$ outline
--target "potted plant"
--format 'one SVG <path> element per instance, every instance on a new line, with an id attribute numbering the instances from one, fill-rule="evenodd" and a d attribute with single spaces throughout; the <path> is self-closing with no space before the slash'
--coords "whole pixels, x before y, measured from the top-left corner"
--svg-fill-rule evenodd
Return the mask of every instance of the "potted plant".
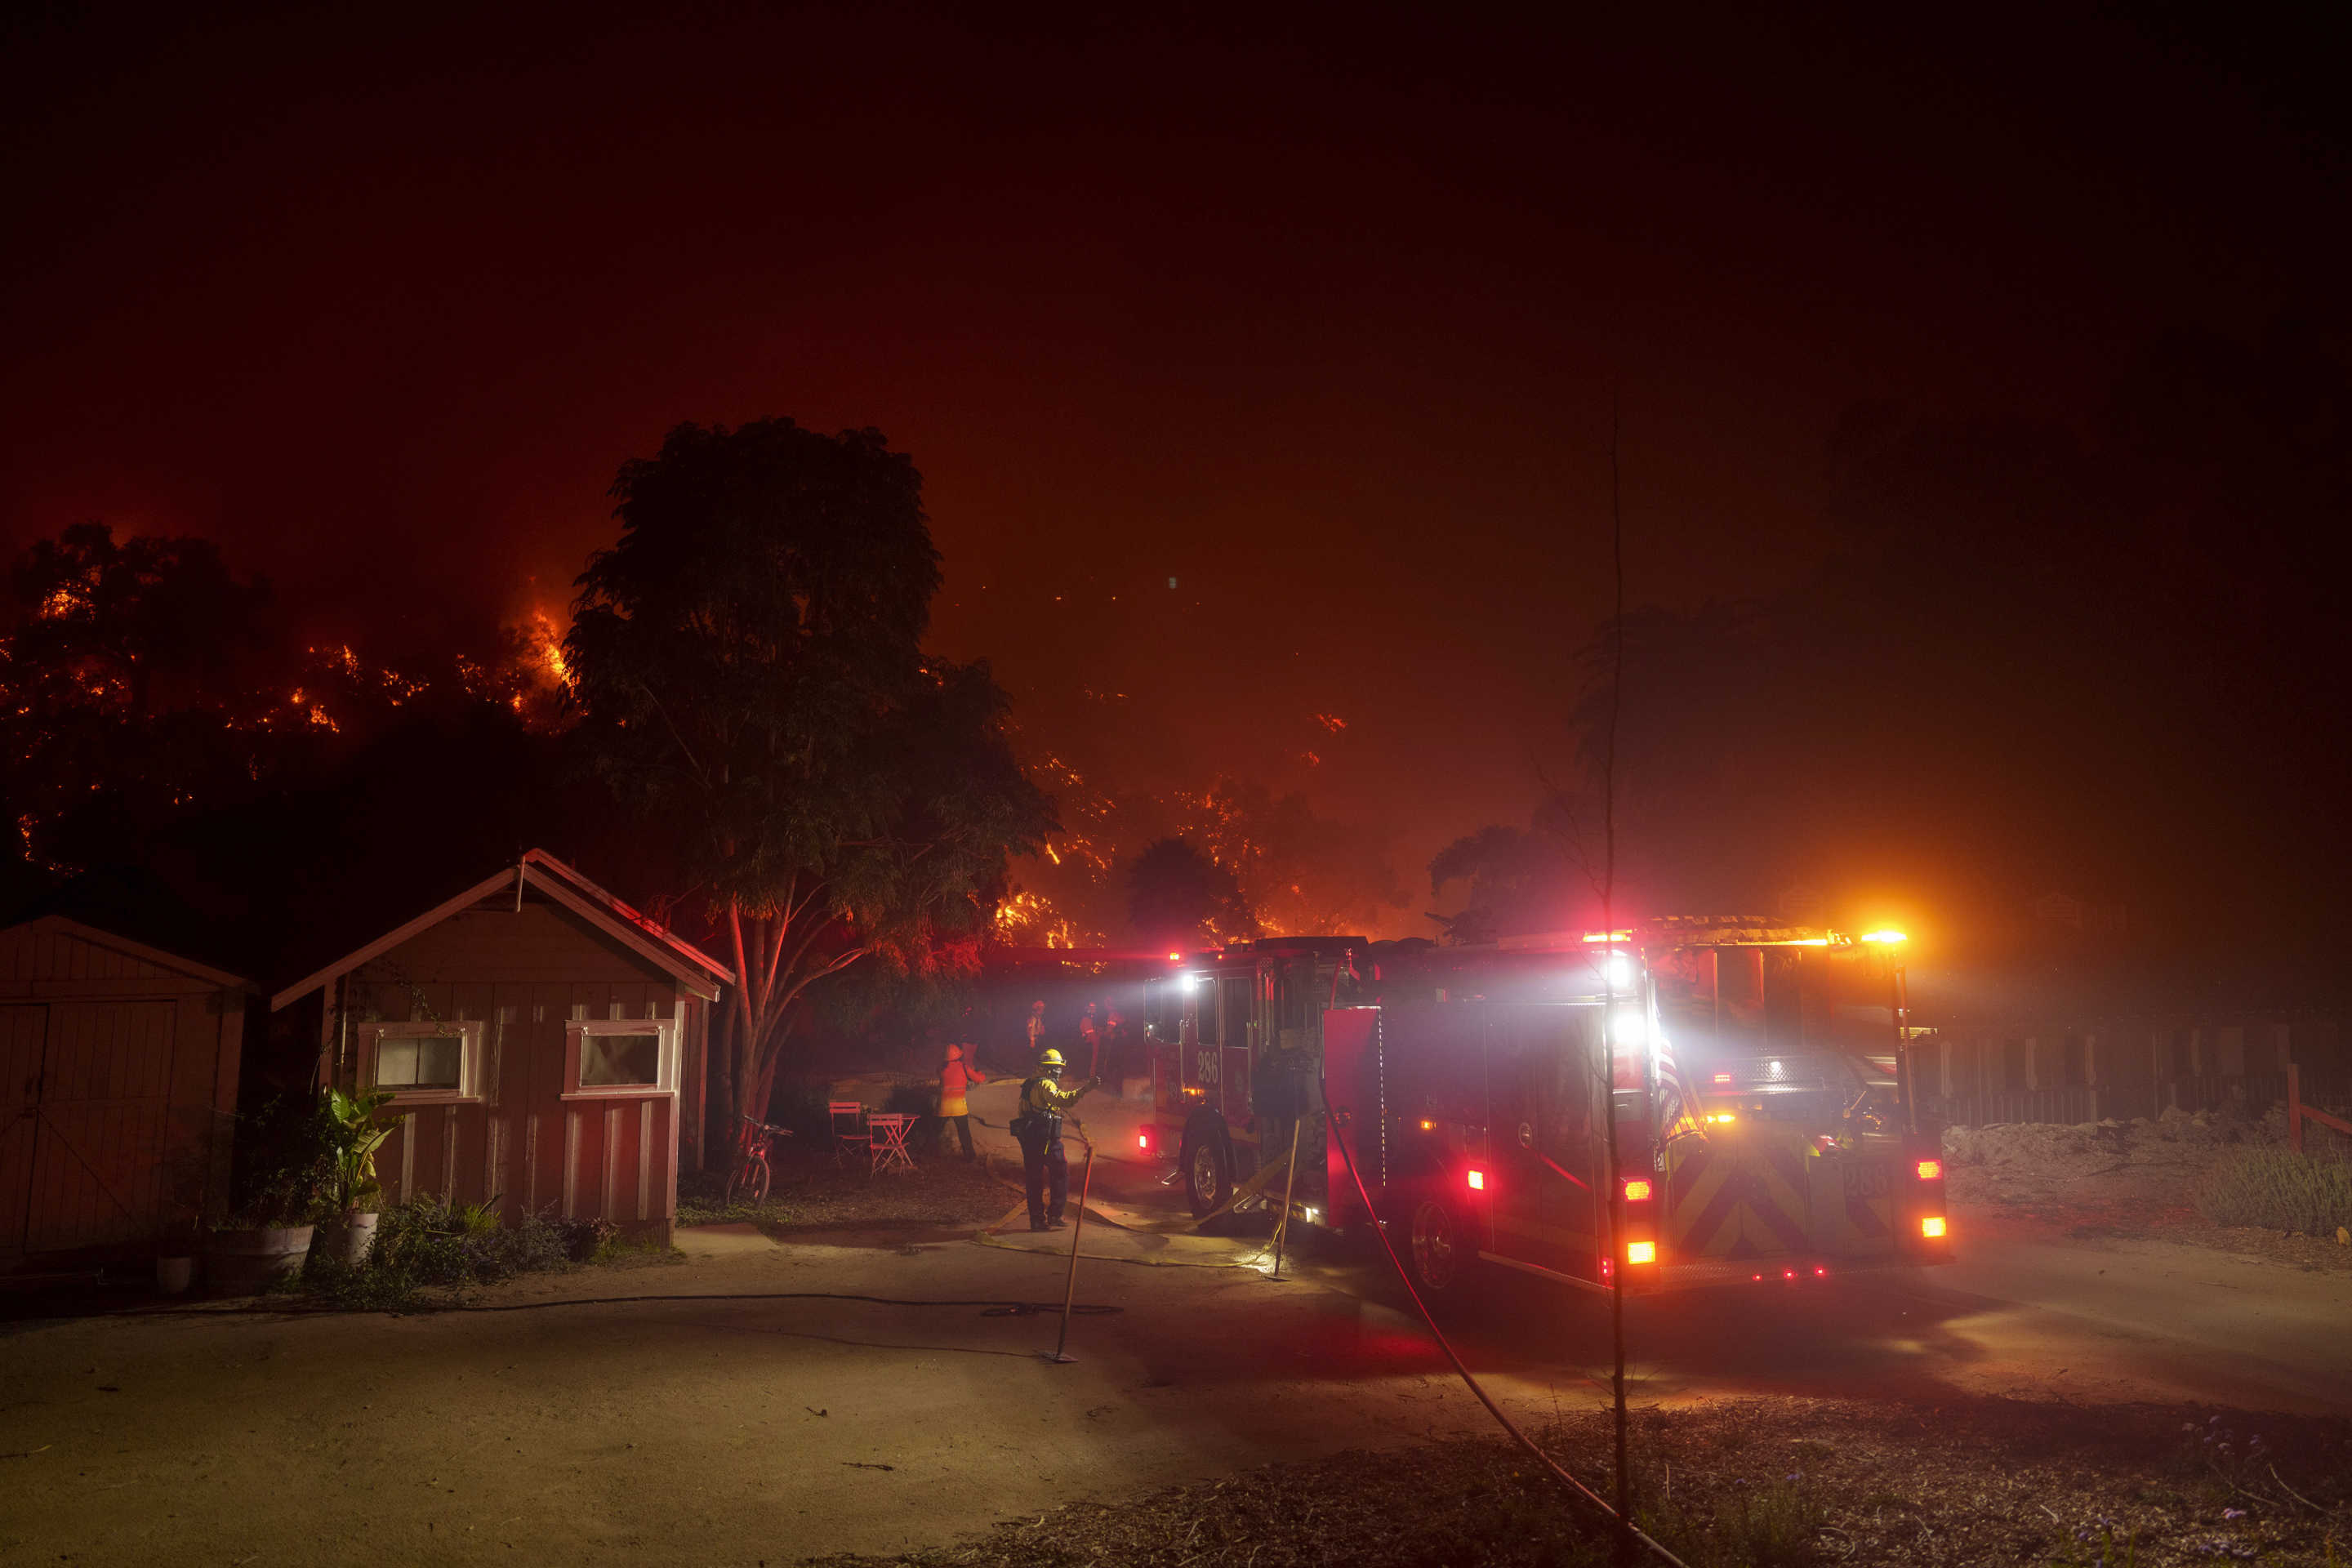
<path id="1" fill-rule="evenodd" d="M 241 1199 L 232 1217 L 213 1230 L 205 1254 L 210 1281 L 228 1293 L 257 1293 L 274 1280 L 299 1273 L 307 1257 L 316 1222 L 334 1191 L 339 1162 L 322 1104 L 306 1093 L 281 1096 L 242 1122 L 238 1168 Z"/>
<path id="2" fill-rule="evenodd" d="M 165 1295 L 185 1294 L 194 1280 L 196 1261 L 204 1250 L 205 1215 L 209 1197 L 209 1151 L 183 1146 L 174 1151 L 166 1163 L 162 1205 L 164 1218 L 158 1236 L 156 1275 L 157 1289 Z"/>
<path id="3" fill-rule="evenodd" d="M 351 1268 L 363 1264 L 374 1239 L 378 1219 L 375 1205 L 382 1190 L 375 1171 L 375 1154 L 397 1124 L 379 1120 L 378 1113 L 392 1100 L 388 1092 L 349 1094 L 340 1089 L 331 1089 L 322 1108 L 323 1135 L 334 1156 L 331 1195 L 331 1225 L 327 1237 L 331 1254 Z"/>

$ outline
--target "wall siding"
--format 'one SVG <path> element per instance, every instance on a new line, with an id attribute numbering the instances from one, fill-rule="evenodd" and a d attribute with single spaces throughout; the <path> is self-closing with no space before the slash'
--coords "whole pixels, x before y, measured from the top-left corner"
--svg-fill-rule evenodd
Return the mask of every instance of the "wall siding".
<path id="1" fill-rule="evenodd" d="M 678 1159 L 677 1096 L 671 1093 L 566 1100 L 562 1096 L 567 1024 L 572 1020 L 673 1018 L 677 1013 L 675 978 L 615 945 L 565 911 L 527 901 L 522 913 L 488 904 L 463 912 L 381 956 L 352 976 L 344 997 L 354 1020 L 483 1022 L 479 1103 L 419 1107 L 406 1114 L 378 1156 L 388 1195 L 397 1200 L 430 1194 L 458 1205 L 494 1202 L 507 1224 L 534 1214 L 605 1220 L 632 1230 L 666 1234 L 674 1220 Z"/>
<path id="2" fill-rule="evenodd" d="M 246 1002 L 214 984 L 35 921 L 0 935 L 0 1260 L 43 1255 L 126 1256 L 151 1251 L 169 1232 L 188 1230 L 226 1210 L 235 1097 Z"/>

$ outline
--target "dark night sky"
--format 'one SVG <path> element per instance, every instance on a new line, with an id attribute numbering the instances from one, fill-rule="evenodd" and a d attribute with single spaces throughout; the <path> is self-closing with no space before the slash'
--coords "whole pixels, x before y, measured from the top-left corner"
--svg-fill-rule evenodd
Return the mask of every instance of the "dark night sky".
<path id="1" fill-rule="evenodd" d="M 1569 652 L 1605 609 L 1609 395 L 1621 386 L 1631 595 L 1671 606 L 1780 588 L 1821 560 L 1826 445 L 1843 410 L 1865 400 L 2081 425 L 2137 345 L 2170 328 L 2242 336 L 2342 287 L 2344 141 L 2325 76 L 2336 47 L 2285 15 L 2241 10 L 2227 38 L 2187 24 L 1969 12 L 1965 32 L 1884 34 L 1819 11 L 1774 24 L 1717 18 L 1654 34 L 1295 11 L 1286 21 L 988 24 L 971 13 L 883 5 L 812 13 L 712 6 L 659 23 L 409 9 L 138 26 L 104 8 L 62 10 L 5 36 L 5 363 L 0 363 L 0 544 L 95 516 L 125 530 L 215 534 L 340 628 L 397 643 L 448 619 L 561 602 L 584 552 L 608 540 L 611 473 L 681 418 L 879 426 L 920 464 L 949 574 L 934 639 L 950 653 L 990 655 L 1040 727 L 1074 724 L 1074 686 L 1127 693 L 1120 731 L 1176 755 L 1223 747 L 1239 769 L 1397 831 L 1401 866 L 1483 819 L 1525 819 L 1534 756 L 1558 747 Z M 1310 770 L 1317 710 L 1351 720 Z"/>

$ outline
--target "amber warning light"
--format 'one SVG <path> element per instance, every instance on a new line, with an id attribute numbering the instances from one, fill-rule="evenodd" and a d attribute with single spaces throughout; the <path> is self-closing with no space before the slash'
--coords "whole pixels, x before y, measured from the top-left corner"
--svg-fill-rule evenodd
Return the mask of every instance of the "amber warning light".
<path id="1" fill-rule="evenodd" d="M 1643 1241 L 1629 1243 L 1627 1247 L 1627 1260 L 1629 1265 L 1642 1265 L 1654 1263 L 1655 1259 L 1655 1247 L 1654 1243 Z"/>
<path id="2" fill-rule="evenodd" d="M 1945 1237 L 1947 1233 L 1947 1222 L 1943 1216 L 1927 1216 L 1921 1219 L 1921 1231 L 1923 1237 L 1933 1239 Z"/>
<path id="3" fill-rule="evenodd" d="M 1943 1170 L 1940 1160 L 1933 1159 L 1918 1160 L 1916 1167 L 1918 1179 L 1925 1181 L 1937 1180 L 1943 1177 Z"/>
<path id="4" fill-rule="evenodd" d="M 1647 1201 L 1652 1195 L 1652 1183 L 1644 1179 L 1626 1179 L 1623 1184 L 1623 1194 L 1626 1200 L 1632 1202 Z"/>

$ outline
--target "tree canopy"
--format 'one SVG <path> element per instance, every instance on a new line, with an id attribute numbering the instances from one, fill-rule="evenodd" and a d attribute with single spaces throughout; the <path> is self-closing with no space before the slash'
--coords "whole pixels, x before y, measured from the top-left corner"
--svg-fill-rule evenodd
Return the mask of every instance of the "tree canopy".
<path id="1" fill-rule="evenodd" d="M 1233 869 L 1220 865 L 1187 839 L 1169 837 L 1146 845 L 1126 868 L 1129 922 L 1137 935 L 1154 945 L 1184 946 L 1201 942 L 1237 940 L 1256 935 L 1259 922 L 1246 902 Z"/>
<path id="2" fill-rule="evenodd" d="M 959 664 L 926 655 L 919 645 L 940 575 L 913 462 L 870 428 L 827 436 L 779 417 L 734 427 L 680 425 L 653 458 L 625 464 L 613 489 L 622 537 L 583 572 L 566 651 L 592 763 L 621 799 L 667 824 L 678 838 L 678 896 L 706 900 L 739 966 L 728 1087 L 746 1111 L 764 1103 L 782 1044 L 808 986 L 872 954 L 918 972 L 973 952 L 1002 889 L 1007 857 L 1035 848 L 1054 825 L 1051 803 L 1024 776 L 1006 739 L 1007 700 L 984 663 Z"/>

